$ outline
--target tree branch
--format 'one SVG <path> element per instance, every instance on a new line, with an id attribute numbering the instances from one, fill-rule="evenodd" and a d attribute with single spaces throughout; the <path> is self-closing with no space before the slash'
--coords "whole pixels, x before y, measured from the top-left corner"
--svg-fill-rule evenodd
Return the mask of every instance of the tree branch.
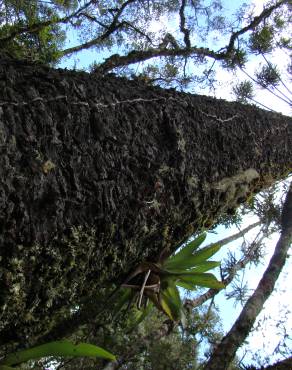
<path id="1" fill-rule="evenodd" d="M 248 226 L 236 233 L 217 242 L 214 244 L 219 244 L 222 246 L 223 246 L 232 242 L 238 239 L 238 238 L 242 237 L 251 230 L 260 225 L 261 225 L 261 221 L 258 221 Z M 209 246 L 212 244 L 208 245 Z"/>
<path id="2" fill-rule="evenodd" d="M 62 57 L 63 56 L 78 52 L 82 50 L 88 49 L 94 46 L 103 41 L 107 38 L 118 29 L 119 29 L 124 26 L 124 22 L 118 22 L 120 17 L 127 6 L 137 1 L 135 0 L 127 0 L 127 1 L 123 3 L 121 7 L 117 10 L 115 15 L 110 25 L 108 27 L 107 25 L 107 30 L 102 34 L 95 38 L 89 41 L 79 45 L 69 48 L 66 49 L 61 52 Z"/>
<path id="3" fill-rule="evenodd" d="M 186 44 L 186 48 L 177 48 L 173 49 L 163 48 L 150 48 L 147 50 L 133 50 L 126 55 L 114 54 L 94 69 L 96 72 L 105 73 L 115 68 L 125 66 L 131 64 L 145 61 L 157 57 L 180 56 L 199 56 L 208 57 L 217 60 L 230 60 L 230 57 L 234 50 L 234 46 L 235 42 L 239 36 L 255 28 L 265 19 L 269 17 L 274 10 L 289 2 L 289 0 L 283 0 L 271 7 L 263 10 L 261 14 L 253 19 L 253 20 L 249 25 L 234 33 L 230 36 L 229 44 L 218 52 L 212 51 L 207 48 L 191 47 L 189 37 L 189 31 L 185 27 L 185 18 L 184 14 L 185 2 L 186 1 L 182 0 L 182 4 L 180 8 L 180 29 L 185 35 L 184 40 Z M 76 49 L 77 51 L 82 49 Z M 224 52 L 221 50 L 227 50 Z M 87 47 L 93 46 L 91 45 Z"/>
<path id="4" fill-rule="evenodd" d="M 266 270 L 256 289 L 245 305 L 240 315 L 231 329 L 217 347 L 211 356 L 204 369 L 205 370 L 226 370 L 233 359 L 237 350 L 242 344 L 248 335 L 258 315 L 261 311 L 264 304 L 272 292 L 278 277 L 286 261 L 288 251 L 292 238 L 292 182 L 286 197 L 282 213 L 282 218 L 281 222 L 282 230 L 280 237 L 276 245 L 274 253 Z"/>
<path id="5" fill-rule="evenodd" d="M 233 33 L 230 38 L 229 43 L 226 49 L 226 55 L 230 55 L 234 49 L 234 46 L 235 42 L 238 38 L 240 36 L 247 32 L 255 29 L 260 23 L 271 15 L 273 11 L 285 4 L 289 4 L 290 0 L 282 0 L 280 1 L 274 5 L 268 8 L 264 9 L 260 15 L 253 18 L 253 20 L 246 26 L 238 31 Z"/>
<path id="6" fill-rule="evenodd" d="M 118 54 L 115 54 L 105 60 L 105 62 L 96 67 L 95 72 L 102 73 L 108 72 L 113 69 L 118 67 L 122 67 L 131 64 L 141 62 L 157 57 L 178 56 L 190 56 L 195 55 L 209 57 L 218 60 L 222 60 L 225 58 L 225 54 L 221 53 L 217 53 L 207 48 L 192 47 L 190 48 L 169 49 L 167 48 L 150 48 L 147 50 L 134 50 L 127 54 L 123 56 Z"/>

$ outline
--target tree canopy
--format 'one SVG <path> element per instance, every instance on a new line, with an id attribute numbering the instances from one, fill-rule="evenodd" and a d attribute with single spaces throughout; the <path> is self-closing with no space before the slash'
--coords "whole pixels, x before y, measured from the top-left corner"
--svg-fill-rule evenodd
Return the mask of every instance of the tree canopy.
<path id="1" fill-rule="evenodd" d="M 1 49 L 17 57 L 51 64 L 55 64 L 70 56 L 75 56 L 82 51 L 91 50 L 91 68 L 97 73 L 113 72 L 120 75 L 140 77 L 150 83 L 155 83 L 165 87 L 177 87 L 198 92 L 205 87 L 214 89 L 224 70 L 236 72 L 241 70 L 246 79 L 242 79 L 233 88 L 235 94 L 240 101 L 254 101 L 256 87 L 268 89 L 283 102 L 291 106 L 291 94 L 286 79 L 291 67 L 287 57 L 285 66 L 279 66 L 270 59 L 271 54 L 280 51 L 288 56 L 291 49 L 291 39 L 289 29 L 291 5 L 289 0 L 273 1 L 266 4 L 261 12 L 255 14 L 254 7 L 244 3 L 238 9 L 229 3 L 218 0 L 210 2 L 195 0 L 173 0 L 157 1 L 139 0 L 117 1 L 54 0 L 48 1 L 30 0 L 8 0 L 1 3 L 1 18 L 0 40 Z M 247 61 L 257 57 L 259 67 L 253 72 L 246 69 Z M 285 58 L 281 57 L 281 65 Z"/>

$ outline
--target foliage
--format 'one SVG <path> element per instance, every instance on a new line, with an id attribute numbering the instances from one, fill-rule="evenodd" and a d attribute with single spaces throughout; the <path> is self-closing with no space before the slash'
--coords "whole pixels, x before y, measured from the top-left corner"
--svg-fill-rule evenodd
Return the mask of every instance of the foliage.
<path id="1" fill-rule="evenodd" d="M 234 94 L 236 95 L 237 99 L 240 103 L 245 103 L 249 100 L 247 99 L 253 99 L 254 95 L 253 89 L 253 85 L 251 81 L 245 80 L 236 85 L 233 89 Z"/>
<path id="2" fill-rule="evenodd" d="M 257 80 L 261 86 L 265 88 L 265 87 L 270 86 L 274 87 L 278 85 L 279 85 L 281 77 L 280 78 L 280 73 L 277 68 L 277 67 L 269 63 L 269 64 L 265 66 L 256 74 Z"/>
<path id="3" fill-rule="evenodd" d="M 273 47 L 274 35 L 274 28 L 270 25 L 264 25 L 261 29 L 257 30 L 251 34 L 250 39 L 250 49 L 254 52 L 261 54 L 262 53 L 267 53 L 271 51 Z"/>
<path id="4" fill-rule="evenodd" d="M 134 358 L 127 363 L 127 369 L 132 370 L 145 370 L 143 369 L 155 370 L 196 369 L 197 365 L 197 341 L 194 335 L 185 333 L 183 336 L 182 334 L 181 328 L 175 327 L 168 335 L 163 337 L 158 340 L 155 336 L 150 333 L 155 333 L 163 324 L 165 317 L 161 312 L 154 308 L 136 330 L 129 334 L 130 347 L 137 346 L 136 352 Z M 140 340 L 148 333 L 148 341 L 144 343 L 142 351 Z M 125 334 L 125 330 L 121 332 L 121 339 Z M 130 318 L 133 314 L 132 309 L 129 313 Z M 120 346 L 121 353 L 123 350 Z"/>
<path id="5" fill-rule="evenodd" d="M 64 1 L 56 0 L 51 3 L 41 2 L 34 0 L 29 1 L 23 0 L 18 1 L 12 0 L 7 0 L 1 4 L 0 17 L 0 43 L 2 51 L 4 50 L 15 58 L 24 59 L 46 63 L 55 63 L 60 55 L 60 51 L 64 44 L 66 37 L 66 33 L 57 22 L 59 16 L 59 12 L 66 9 L 68 3 L 69 8 L 73 7 L 76 2 Z M 22 32 L 27 28 L 28 32 Z M 47 26 L 42 26 L 42 24 L 48 24 Z"/>
<path id="6" fill-rule="evenodd" d="M 93 345 L 85 343 L 80 343 L 76 345 L 68 341 L 55 341 L 17 352 L 9 354 L 2 360 L 0 362 L 0 370 L 16 369 L 10 366 L 17 365 L 28 361 L 50 356 L 59 357 L 63 357 L 67 356 L 72 357 L 95 357 L 104 358 L 110 360 L 115 360 L 115 356 L 100 347 Z"/>

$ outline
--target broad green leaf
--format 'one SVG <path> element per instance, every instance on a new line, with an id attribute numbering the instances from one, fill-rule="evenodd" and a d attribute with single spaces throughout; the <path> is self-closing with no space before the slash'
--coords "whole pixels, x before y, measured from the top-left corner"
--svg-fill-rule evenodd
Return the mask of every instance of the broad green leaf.
<path id="1" fill-rule="evenodd" d="M 204 261 L 197 264 L 194 265 L 196 266 L 188 267 L 180 267 L 183 265 L 181 265 L 176 269 L 170 269 L 167 271 L 171 274 L 175 273 L 190 272 L 205 272 L 219 266 L 221 262 L 217 261 Z M 186 264 L 185 266 L 188 264 L 186 262 Z M 189 261 L 191 259 L 190 257 Z"/>
<path id="2" fill-rule="evenodd" d="M 213 245 L 203 248 L 190 256 L 188 256 L 183 260 L 178 260 L 175 264 L 173 260 L 166 264 L 165 267 L 168 271 L 170 271 L 178 269 L 186 269 L 193 268 L 198 264 L 204 262 L 211 257 L 220 249 L 221 245 L 217 244 L 213 244 Z"/>
<path id="3" fill-rule="evenodd" d="M 197 289 L 197 286 L 191 283 L 186 282 L 181 280 L 175 282 L 176 285 L 183 288 L 187 290 L 193 291 Z"/>
<path id="4" fill-rule="evenodd" d="M 200 272 L 202 273 L 210 270 L 219 266 L 220 266 L 221 262 L 219 261 L 207 261 L 197 264 L 195 268 L 190 271 L 196 272 Z"/>
<path id="5" fill-rule="evenodd" d="M 197 264 L 205 261 L 211 257 L 217 252 L 218 252 L 221 247 L 221 245 L 219 244 L 213 244 L 210 246 L 208 246 L 198 251 L 193 255 L 194 257 L 194 261 L 196 260 L 195 264 Z"/>
<path id="6" fill-rule="evenodd" d="M 172 256 L 167 259 L 164 264 L 163 264 L 165 268 L 168 268 L 172 266 L 176 266 L 179 262 L 183 261 L 187 258 L 191 256 L 192 256 L 193 252 L 203 243 L 206 237 L 206 233 L 204 233 L 200 235 L 195 239 L 180 250 L 179 252 Z"/>
<path id="7" fill-rule="evenodd" d="M 168 286 L 166 289 L 162 289 L 160 296 L 160 303 L 164 311 L 169 317 L 172 321 L 176 321 L 180 320 L 181 316 L 181 313 L 182 305 L 178 289 L 177 288 L 173 281 L 169 280 L 167 280 Z"/>
<path id="8" fill-rule="evenodd" d="M 141 310 L 135 309 L 139 312 L 136 313 L 136 318 L 134 322 L 131 326 L 127 333 L 131 333 L 143 320 L 147 317 L 153 308 L 153 302 L 149 302 L 145 308 Z"/>
<path id="9" fill-rule="evenodd" d="M 213 274 L 207 273 L 191 272 L 187 272 L 181 274 L 177 276 L 178 278 L 178 282 L 175 284 L 179 285 L 179 282 L 190 284 L 194 287 L 193 288 L 192 291 L 196 286 L 209 287 L 207 288 L 221 289 L 225 287 L 223 283 L 217 280 L 215 276 Z"/>
<path id="10" fill-rule="evenodd" d="M 4 365 L 0 365 L 0 370 L 20 370 L 22 369 L 18 368 L 13 367 L 13 368 L 9 366 Z"/>
<path id="11" fill-rule="evenodd" d="M 115 356 L 109 352 L 97 346 L 85 343 L 81 343 L 76 345 L 68 341 L 54 341 L 38 346 L 10 354 L 4 358 L 1 362 L 1 364 L 10 366 L 11 365 L 15 365 L 34 359 L 51 356 L 66 357 L 98 357 L 111 360 L 115 360 Z"/>

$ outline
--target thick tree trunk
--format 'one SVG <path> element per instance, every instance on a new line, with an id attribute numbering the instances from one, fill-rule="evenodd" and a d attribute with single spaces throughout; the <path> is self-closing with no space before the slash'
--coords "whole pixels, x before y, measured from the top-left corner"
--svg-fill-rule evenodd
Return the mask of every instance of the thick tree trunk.
<path id="1" fill-rule="evenodd" d="M 109 281 L 119 281 L 126 272 L 144 259 L 155 259 L 163 248 L 172 248 L 199 229 L 211 225 L 218 215 L 232 210 L 252 193 L 289 173 L 292 161 L 292 126 L 290 118 L 251 107 L 200 96 L 194 96 L 147 86 L 141 82 L 63 70 L 52 70 L 45 67 L 1 60 L 0 65 L 0 246 L 1 250 L 0 265 L 0 343 L 25 341 L 47 330 L 72 307 L 97 294 L 99 288 Z"/>

